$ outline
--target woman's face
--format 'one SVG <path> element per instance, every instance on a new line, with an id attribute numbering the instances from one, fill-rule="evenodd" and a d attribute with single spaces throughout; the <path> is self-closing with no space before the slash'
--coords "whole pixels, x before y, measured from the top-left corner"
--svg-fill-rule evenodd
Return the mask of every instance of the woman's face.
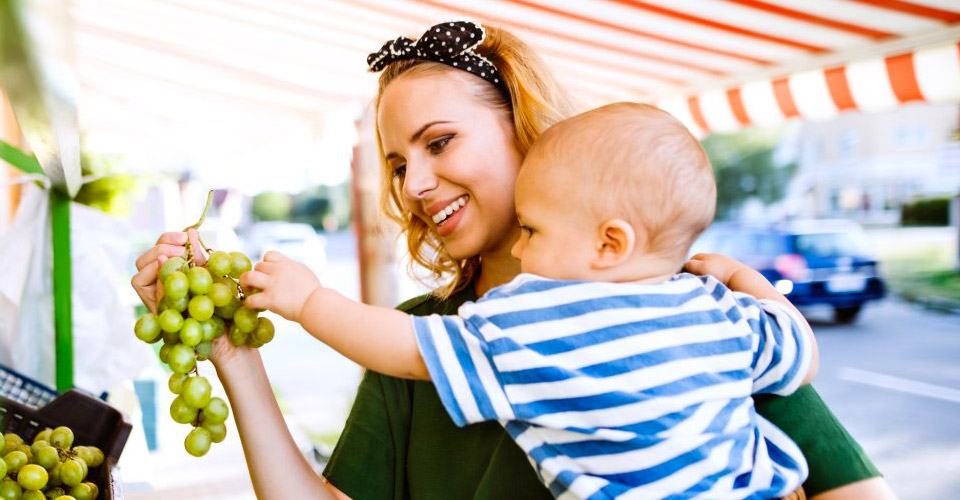
<path id="1" fill-rule="evenodd" d="M 494 252 L 508 252 L 519 232 L 514 207 L 514 186 L 522 159 L 514 144 L 512 123 L 504 111 L 492 108 L 475 98 L 474 76 L 452 69 L 447 71 L 400 77 L 389 84 L 381 97 L 378 112 L 379 130 L 388 167 L 399 180 L 405 208 L 422 220 L 439 236 L 450 256 L 458 260 Z"/>

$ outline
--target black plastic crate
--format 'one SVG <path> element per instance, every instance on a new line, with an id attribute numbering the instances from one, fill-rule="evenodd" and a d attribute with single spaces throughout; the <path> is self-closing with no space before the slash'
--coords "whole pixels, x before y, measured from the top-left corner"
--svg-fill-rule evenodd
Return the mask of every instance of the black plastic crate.
<path id="1" fill-rule="evenodd" d="M 25 404 L 34 399 L 28 398 L 23 402 L 0 392 L 0 428 L 4 432 L 15 432 L 30 444 L 39 432 L 48 427 L 68 426 L 75 434 L 74 445 L 94 445 L 104 452 L 104 462 L 99 467 L 91 469 L 89 479 L 97 484 L 101 492 L 100 499 L 119 500 L 123 498 L 117 463 L 131 431 L 132 427 L 118 410 L 98 399 L 79 391 L 69 390 L 51 400 L 40 408 Z M 29 382 L 35 385 L 45 387 L 33 381 Z M 5 369 L 6 374 L 15 373 Z"/>

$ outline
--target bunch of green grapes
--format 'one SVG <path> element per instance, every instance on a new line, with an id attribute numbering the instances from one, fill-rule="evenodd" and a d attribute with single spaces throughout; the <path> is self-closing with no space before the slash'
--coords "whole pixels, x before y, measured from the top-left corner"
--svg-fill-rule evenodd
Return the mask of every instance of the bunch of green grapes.
<path id="1" fill-rule="evenodd" d="M 20 436 L 11 432 L 3 435 L 0 465 L 0 500 L 95 500 L 99 493 L 98 487 L 94 482 L 85 481 L 91 468 L 97 467 L 104 462 L 104 454 L 99 448 L 92 446 L 73 446 L 74 434 L 70 428 L 63 426 L 53 429 L 47 428 L 36 435 L 30 446 Z"/>
<path id="2" fill-rule="evenodd" d="M 206 454 L 212 443 L 219 443 L 225 438 L 228 407 L 223 398 L 211 397 L 211 386 L 208 380 L 197 373 L 196 362 L 208 359 L 212 350 L 212 341 L 225 333 L 233 345 L 260 348 L 274 337 L 274 326 L 270 320 L 259 316 L 259 312 L 243 306 L 244 296 L 254 290 L 243 290 L 237 281 L 241 274 L 251 270 L 251 261 L 241 252 L 210 251 L 205 266 L 197 265 L 192 257 L 193 249 L 187 244 L 187 259 L 175 256 L 164 262 L 159 273 L 159 280 L 165 291 L 158 308 L 159 314 L 148 313 L 141 316 L 135 324 L 135 336 L 147 343 L 164 342 L 159 352 L 160 360 L 173 371 L 168 384 L 170 390 L 177 395 L 169 410 L 174 421 L 194 426 L 185 439 L 185 447 L 188 453 L 198 457 Z"/>

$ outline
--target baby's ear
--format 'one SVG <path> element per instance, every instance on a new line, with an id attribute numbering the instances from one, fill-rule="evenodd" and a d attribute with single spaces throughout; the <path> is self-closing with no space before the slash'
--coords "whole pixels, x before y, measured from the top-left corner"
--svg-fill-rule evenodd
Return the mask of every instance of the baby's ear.
<path id="1" fill-rule="evenodd" d="M 636 232 L 631 224 L 621 219 L 610 219 L 599 225 L 596 241 L 596 253 L 591 266 L 595 269 L 605 269 L 613 267 L 625 261 L 632 255 L 637 244 L 637 236 Z"/>

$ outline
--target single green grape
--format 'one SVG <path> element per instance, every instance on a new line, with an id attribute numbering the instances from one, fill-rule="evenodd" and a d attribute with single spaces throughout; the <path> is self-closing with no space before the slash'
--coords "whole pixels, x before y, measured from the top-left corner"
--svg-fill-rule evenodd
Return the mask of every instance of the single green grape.
<path id="1" fill-rule="evenodd" d="M 5 455 L 3 459 L 6 464 L 8 473 L 17 473 L 23 466 L 28 464 L 29 460 L 27 456 L 23 451 L 15 450 Z"/>
<path id="2" fill-rule="evenodd" d="M 219 282 L 212 285 L 207 295 L 210 297 L 215 307 L 223 307 L 230 303 L 231 299 L 234 297 L 232 287 L 225 283 Z"/>
<path id="3" fill-rule="evenodd" d="M 186 265 L 186 261 L 181 257 L 175 256 L 166 260 L 161 267 L 159 274 L 160 281 L 163 282 L 168 277 L 175 272 L 181 271 Z"/>
<path id="4" fill-rule="evenodd" d="M 95 446 L 87 446 L 91 453 L 92 462 L 88 462 L 91 467 L 97 467 L 102 464 L 105 458 L 104 454 L 102 450 Z"/>
<path id="5" fill-rule="evenodd" d="M 183 297 L 179 299 L 173 299 L 165 295 L 161 302 L 165 304 L 167 309 L 173 309 L 181 313 L 187 310 L 189 299 L 188 297 Z"/>
<path id="6" fill-rule="evenodd" d="M 55 447 L 47 445 L 38 450 L 35 456 L 36 458 L 36 463 L 48 470 L 52 469 L 59 461 L 59 453 Z"/>
<path id="7" fill-rule="evenodd" d="M 211 357 L 212 351 L 212 341 L 203 341 L 196 346 L 195 350 L 197 354 L 197 361 L 205 361 Z"/>
<path id="8" fill-rule="evenodd" d="M 183 318 L 180 312 L 173 309 L 169 309 L 162 312 L 159 317 L 159 324 L 162 330 L 169 333 L 178 332 L 182 326 L 183 322 Z"/>
<path id="9" fill-rule="evenodd" d="M 260 317 L 256 328 L 251 334 L 251 341 L 262 345 L 268 343 L 274 338 L 275 330 L 273 323 L 268 318 Z"/>
<path id="10" fill-rule="evenodd" d="M 210 253 L 207 260 L 206 266 L 211 274 L 218 277 L 228 275 L 231 270 L 231 261 L 230 257 L 226 252 L 220 251 L 215 251 Z"/>
<path id="11" fill-rule="evenodd" d="M 56 487 L 61 485 L 62 481 L 60 476 L 60 472 L 62 469 L 62 464 L 64 463 L 58 461 L 48 472 L 49 476 L 48 485 Z"/>
<path id="12" fill-rule="evenodd" d="M 176 344 L 170 350 L 167 363 L 173 372 L 178 373 L 185 374 L 191 371 L 196 366 L 196 352 L 192 347 L 182 344 Z"/>
<path id="13" fill-rule="evenodd" d="M 48 480 L 48 474 L 47 470 L 39 465 L 33 464 L 27 464 L 21 468 L 17 475 L 17 482 L 24 490 L 38 490 L 46 487 Z"/>
<path id="14" fill-rule="evenodd" d="M 34 438 L 34 442 L 40 441 L 44 441 L 49 442 L 49 436 L 52 431 L 52 428 L 46 428 L 38 433 Z"/>
<path id="15" fill-rule="evenodd" d="M 233 297 L 228 305 L 221 307 L 215 307 L 215 314 L 223 319 L 232 319 L 237 311 L 241 308 L 243 304 L 237 297 Z"/>
<path id="16" fill-rule="evenodd" d="M 251 333 L 258 327 L 258 317 L 257 312 L 254 311 L 245 307 L 242 307 L 236 311 L 233 318 L 235 327 L 245 333 Z"/>
<path id="17" fill-rule="evenodd" d="M 66 494 L 62 487 L 56 486 L 58 487 L 51 488 L 46 491 L 46 499 L 53 500 L 57 498 Z"/>
<path id="18" fill-rule="evenodd" d="M 33 454 L 31 450 L 31 447 L 25 443 L 19 446 L 18 446 L 17 450 L 23 452 L 27 457 L 29 463 L 33 463 Z"/>
<path id="19" fill-rule="evenodd" d="M 85 482 L 75 486 L 71 489 L 70 494 L 72 496 L 77 500 L 94 500 L 96 496 L 93 483 Z"/>
<path id="20" fill-rule="evenodd" d="M 165 343 L 159 350 L 158 356 L 161 362 L 165 363 L 169 363 L 169 356 L 173 346 L 178 344 L 173 344 Z"/>
<path id="21" fill-rule="evenodd" d="M 21 500 L 47 500 L 47 498 L 42 491 L 38 490 L 25 490 L 22 495 Z"/>
<path id="22" fill-rule="evenodd" d="M 15 451 L 19 446 L 23 444 L 22 438 L 18 435 L 14 433 L 8 433 L 4 435 L 4 444 L 1 453 L 4 455 L 12 451 Z"/>
<path id="23" fill-rule="evenodd" d="M 46 441 L 41 440 L 39 441 L 34 441 L 34 443 L 30 446 L 30 450 L 32 454 L 32 455 L 36 456 L 37 452 L 42 448 L 49 445 L 50 444 Z"/>
<path id="24" fill-rule="evenodd" d="M 197 420 L 198 410 L 187 405 L 181 396 L 177 396 L 171 404 L 170 411 L 171 418 L 176 422 L 182 424 L 186 424 L 194 422 Z"/>
<path id="25" fill-rule="evenodd" d="M 6 477 L 0 484 L 0 500 L 22 500 L 22 487 L 15 481 Z"/>
<path id="26" fill-rule="evenodd" d="M 147 343 L 151 343 L 156 340 L 160 333 L 160 326 L 158 320 L 157 315 L 148 312 L 139 317 L 135 325 L 135 334 L 137 338 Z"/>
<path id="27" fill-rule="evenodd" d="M 66 450 L 72 447 L 74 440 L 74 432 L 68 427 L 64 426 L 60 426 L 53 429 L 48 440 L 51 445 L 58 448 Z"/>
<path id="28" fill-rule="evenodd" d="M 187 277 L 189 281 L 189 291 L 194 295 L 203 295 L 209 292 L 210 288 L 213 283 L 213 279 L 209 271 L 203 267 L 196 266 L 189 269 L 187 273 Z"/>
<path id="29" fill-rule="evenodd" d="M 6 462 L 4 459 L 0 459 L 0 478 L 2 478 L 6 476 L 8 467 Z"/>
<path id="30" fill-rule="evenodd" d="M 170 391 L 174 394 L 178 394 L 182 391 L 183 385 L 189 376 L 185 374 L 173 373 L 170 377 L 168 381 L 168 387 Z"/>
<path id="31" fill-rule="evenodd" d="M 201 326 L 203 330 L 203 341 L 211 341 L 223 333 L 225 327 L 225 323 L 222 318 L 215 316 L 205 321 L 201 322 Z"/>
<path id="32" fill-rule="evenodd" d="M 75 486 L 81 483 L 85 477 L 84 465 L 79 459 L 71 458 L 63 462 L 60 471 L 60 479 L 64 485 L 71 487 Z"/>
<path id="33" fill-rule="evenodd" d="M 204 408 L 210 402 L 211 396 L 211 386 L 209 382 L 205 377 L 198 376 L 196 377 L 190 377 L 184 384 L 180 396 L 187 405 L 198 410 Z"/>
<path id="34" fill-rule="evenodd" d="M 212 443 L 220 443 L 225 439 L 227 431 L 225 424 L 221 423 L 217 424 L 210 423 L 205 421 L 202 426 L 210 432 Z"/>
<path id="35" fill-rule="evenodd" d="M 247 344 L 249 340 L 249 333 L 242 331 L 234 325 L 229 329 L 227 334 L 229 341 L 235 346 L 242 346 Z"/>
<path id="36" fill-rule="evenodd" d="M 195 346 L 203 340 L 204 335 L 201 323 L 195 318 L 191 317 L 184 320 L 183 326 L 179 333 L 180 342 L 191 347 Z"/>
<path id="37" fill-rule="evenodd" d="M 196 457 L 199 457 L 205 455 L 209 449 L 211 444 L 211 436 L 210 431 L 203 427 L 197 427 L 190 431 L 190 432 L 185 439 L 185 448 L 187 452 Z"/>
<path id="38" fill-rule="evenodd" d="M 252 266 L 248 257 L 242 253 L 237 251 L 229 253 L 231 267 L 229 275 L 234 278 L 239 278 L 242 274 L 251 270 Z"/>
<path id="39" fill-rule="evenodd" d="M 166 344 L 176 344 L 180 343 L 180 330 L 176 331 L 169 331 L 171 332 L 164 331 L 162 337 L 163 342 Z"/>
<path id="40" fill-rule="evenodd" d="M 177 299 L 185 297 L 188 295 L 190 283 L 186 275 L 182 272 L 176 271 L 169 276 L 163 282 L 165 294 L 173 299 Z"/>
<path id="41" fill-rule="evenodd" d="M 203 408 L 202 417 L 204 423 L 219 424 L 225 422 L 229 414 L 229 408 L 226 402 L 221 397 L 212 397 L 207 405 Z"/>
<path id="42" fill-rule="evenodd" d="M 214 313 L 214 305 L 210 297 L 203 295 L 199 295 L 190 299 L 188 309 L 190 316 L 199 321 L 204 321 L 210 319 Z"/>

